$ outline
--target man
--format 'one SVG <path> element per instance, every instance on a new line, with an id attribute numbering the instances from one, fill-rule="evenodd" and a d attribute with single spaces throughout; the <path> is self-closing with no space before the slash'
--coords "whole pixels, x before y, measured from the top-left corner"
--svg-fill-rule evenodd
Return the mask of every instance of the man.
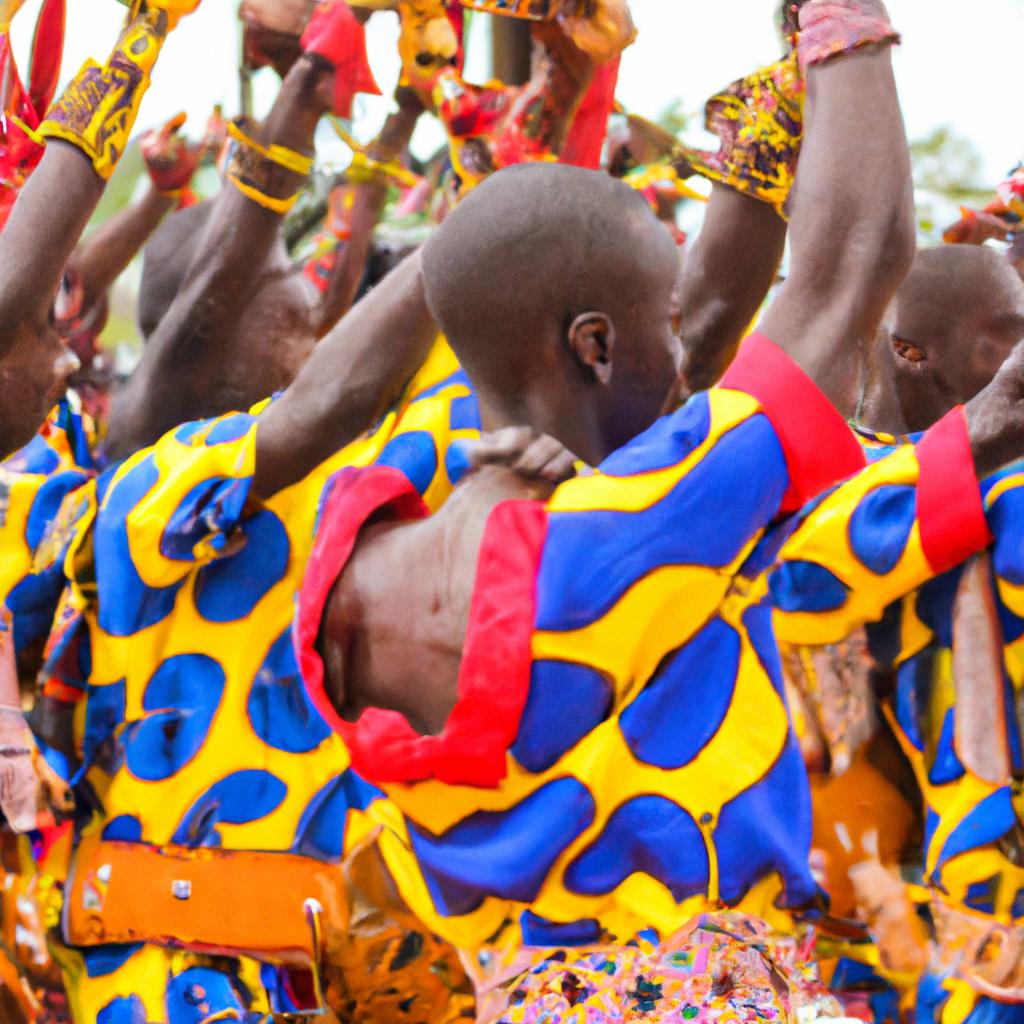
<path id="1" fill-rule="evenodd" d="M 297 618 L 303 672 L 320 708 L 343 733 L 358 770 L 383 786 L 398 809 L 379 843 L 414 911 L 458 945 L 473 949 L 495 934 L 509 916 L 526 944 L 624 943 L 648 927 L 666 935 L 720 899 L 792 931 L 791 912 L 813 911 L 817 893 L 806 863 L 807 785 L 773 675 L 774 644 L 758 588 L 761 535 L 780 515 L 863 463 L 853 436 L 804 374 L 808 370 L 838 399 L 844 398 L 844 358 L 857 359 L 850 340 L 873 331 L 909 258 L 909 166 L 886 44 L 894 38 L 883 11 L 847 7 L 832 22 L 818 2 L 804 8 L 803 62 L 808 68 L 808 125 L 793 220 L 793 273 L 763 322 L 775 343 L 757 339 L 721 389 L 697 398 L 603 463 L 601 474 L 562 486 L 548 506 L 514 500 L 538 489 L 493 472 L 471 478 L 438 515 L 423 521 L 406 482 L 383 468 L 342 476 L 332 492 Z M 571 171 L 522 169 L 470 197 L 426 248 L 427 297 L 477 389 L 485 427 L 527 421 L 595 465 L 652 420 L 664 398 L 652 385 L 676 357 L 650 288 L 663 262 L 643 233 L 648 211 L 617 227 L 616 263 L 603 248 L 612 230 L 597 183 L 586 183 L 594 205 L 555 180 Z M 852 166 L 843 154 L 861 131 L 873 132 L 875 161 L 859 162 L 873 199 L 839 183 Z M 498 248 L 505 276 L 532 272 L 533 288 L 508 294 L 480 240 L 482 224 L 505 226 Z M 396 561 L 418 568 L 405 592 L 401 630 L 388 589 Z M 638 352 L 621 344 L 626 309 L 651 311 Z M 688 701 L 679 686 L 705 678 L 711 691 Z M 537 218 L 526 223 L 514 213 L 532 190 Z M 566 225 L 586 224 L 584 257 Z M 786 406 L 761 388 L 765 379 L 775 379 Z M 785 408 L 802 408 L 803 428 L 785 420 Z M 865 46 L 827 61 L 850 38 Z M 852 236 L 836 244 L 836 224 Z"/>
<path id="2" fill-rule="evenodd" d="M 991 560 L 956 568 L 889 609 L 879 603 L 867 617 L 882 620 L 868 631 L 871 653 L 882 670 L 896 673 L 893 694 L 883 694 L 885 711 L 921 788 L 918 810 L 925 827 L 924 878 L 929 888 L 936 933 L 932 964 L 919 985 L 920 1019 L 977 1020 L 993 1015 L 1015 1019 L 1022 1001 L 1011 962 L 1022 938 L 1018 892 L 1024 889 L 1015 854 L 1020 828 L 1014 808 L 1015 774 L 1019 760 L 1018 717 L 1008 695 L 1019 690 L 1014 582 L 1019 548 L 1019 467 L 1012 467 L 985 481 L 986 513 L 996 539 Z M 954 245 L 921 253 L 886 317 L 859 413 L 865 443 L 883 455 L 899 437 L 925 428 L 958 401 L 969 399 L 989 380 L 1024 328 L 1024 288 L 1012 266 L 991 250 Z M 781 598 L 776 624 L 780 638 L 788 639 L 794 624 L 807 619 L 806 597 L 791 583 L 796 575 L 816 572 L 815 545 L 830 544 L 815 527 L 798 529 L 787 550 L 793 564 L 783 564 L 773 577 L 773 589 Z M 845 596 L 849 588 L 864 594 L 872 571 L 853 556 L 831 585 L 831 600 L 814 608 L 817 636 L 821 643 L 839 640 L 865 613 Z M 897 558 L 906 520 L 897 492 L 888 492 L 892 556 Z M 985 949 L 1004 949 L 1005 956 L 985 957 Z M 884 500 L 882 491 L 864 500 Z"/>

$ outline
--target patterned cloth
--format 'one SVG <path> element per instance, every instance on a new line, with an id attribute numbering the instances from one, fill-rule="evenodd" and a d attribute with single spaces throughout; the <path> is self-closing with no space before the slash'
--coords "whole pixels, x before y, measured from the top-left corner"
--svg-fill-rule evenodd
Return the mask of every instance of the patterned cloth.
<path id="1" fill-rule="evenodd" d="M 512 918 L 527 945 L 624 941 L 648 927 L 669 936 L 694 914 L 725 905 L 758 915 L 783 932 L 792 928 L 791 912 L 815 909 L 819 895 L 808 865 L 811 819 L 807 777 L 787 714 L 764 574 L 792 527 L 769 530 L 785 514 L 864 463 L 853 434 L 807 377 L 766 338 L 752 337 L 720 387 L 700 395 L 605 461 L 598 473 L 562 485 L 548 503 L 508 502 L 493 511 L 484 537 L 455 710 L 442 735 L 417 737 L 400 716 L 368 710 L 353 727 L 331 717 L 345 737 L 356 769 L 392 797 L 372 812 L 389 815 L 381 847 L 410 906 L 435 931 L 461 947 L 476 948 Z M 934 447 L 908 450 L 866 471 L 832 495 L 848 520 L 870 492 L 891 482 L 945 487 L 945 455 L 965 457 L 966 433 L 960 420 L 959 447 L 934 460 Z M 349 476 L 325 516 L 352 534 L 378 509 L 415 493 L 409 484 L 379 469 Z M 915 539 L 912 555 L 873 588 L 894 596 L 935 572 Z M 855 560 L 843 535 L 827 537 L 840 562 Z M 320 619 L 303 592 L 299 615 Z M 332 716 L 322 691 L 313 697 Z M 870 502 L 861 518 L 879 513 Z"/>
<path id="2" fill-rule="evenodd" d="M 34 650 L 38 656 L 50 631 L 63 583 L 58 567 L 46 563 L 44 555 L 47 530 L 66 497 L 85 485 L 95 472 L 93 449 L 95 434 L 90 418 L 82 413 L 75 393 L 68 393 L 52 411 L 41 429 L 27 445 L 0 464 L 0 598 L 12 615 L 16 653 L 21 657 Z"/>
<path id="3" fill-rule="evenodd" d="M 161 845 L 289 852 L 332 864 L 375 827 L 364 812 L 382 794 L 352 773 L 344 746 L 310 707 L 298 676 L 291 636 L 294 597 L 316 535 L 320 507 L 338 467 L 376 463 L 401 467 L 431 508 L 441 503 L 467 464 L 458 442 L 480 432 L 476 399 L 443 343 L 407 390 L 407 397 L 379 426 L 316 469 L 306 478 L 263 504 L 250 495 L 260 410 L 184 425 L 102 475 L 65 517 L 51 546 L 66 548 L 63 562 L 70 583 L 61 638 L 49 667 L 51 693 L 83 705 L 75 716 L 75 740 L 83 766 L 78 776 L 79 836 Z M 120 962 L 118 950 L 99 947 L 80 952 L 88 969 L 69 975 L 69 987 L 85 986 L 76 998 L 89 1001 L 90 961 L 117 962 L 100 987 L 113 1000 L 133 994 L 135 953 Z M 271 1005 L 282 974 L 261 970 L 260 982 Z M 146 949 L 136 954 L 148 962 L 171 954 Z M 160 1001 L 162 989 L 146 1005 L 149 1014 Z M 203 936 L 177 936 L 185 943 Z"/>
<path id="4" fill-rule="evenodd" d="M 794 54 L 734 82 L 710 99 L 706 107 L 706 128 L 721 140 L 720 151 L 715 154 L 696 152 L 688 155 L 694 171 L 743 193 L 772 204 L 782 216 L 794 179 L 803 133 L 803 109 L 805 85 Z"/>
<path id="5" fill-rule="evenodd" d="M 757 1024 L 795 1020 L 798 1012 L 802 1021 L 842 1015 L 839 1003 L 827 995 L 809 958 L 814 942 L 773 941 L 764 922 L 734 914 L 703 915 L 655 948 L 645 941 L 631 946 L 608 946 L 550 950 L 523 949 L 509 965 L 494 971 L 497 975 L 480 994 L 477 1024 L 536 1024 L 540 1022 L 585 1022 L 656 1021 L 671 1024 L 690 1023 Z"/>
<path id="6" fill-rule="evenodd" d="M 1024 1005 L 1006 991 L 1006 977 L 993 951 L 1021 942 L 1024 935 L 1024 873 L 1015 850 L 1020 829 L 1017 790 L 1009 778 L 1002 784 L 981 780 L 959 759 L 955 721 L 957 693 L 952 661 L 954 605 L 963 570 L 960 565 L 886 608 L 881 607 L 867 633 L 875 663 L 896 670 L 896 692 L 885 706 L 888 719 L 914 771 L 922 795 L 925 832 L 924 879 L 932 893 L 937 936 L 932 967 L 919 986 L 919 1019 L 958 1024 L 965 1020 L 1018 1019 Z M 1005 738 L 1015 770 L 1022 764 L 1018 703 L 1024 680 L 1021 639 L 1024 634 L 1024 603 L 1020 596 L 1024 573 L 1020 532 L 1024 514 L 1024 463 L 1000 471 L 982 484 L 986 516 L 996 540 L 992 558 L 999 624 L 1003 635 L 1007 733 Z M 864 441 L 872 458 L 884 458 L 901 439 L 866 432 Z M 906 511 L 899 512 L 900 494 L 890 491 L 890 527 L 895 538 L 906 533 Z M 997 1000 L 983 995 L 988 984 L 1004 989 Z M 786 636 L 788 616 L 778 617 L 779 634 Z M 997 933 L 987 947 L 978 937 Z M 987 971 L 978 960 L 992 962 Z"/>

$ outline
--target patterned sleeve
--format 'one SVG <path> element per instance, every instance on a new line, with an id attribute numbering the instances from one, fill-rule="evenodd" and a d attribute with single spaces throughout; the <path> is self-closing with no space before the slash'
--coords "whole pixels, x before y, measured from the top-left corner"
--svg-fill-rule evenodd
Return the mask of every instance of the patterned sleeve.
<path id="1" fill-rule="evenodd" d="M 113 635 L 129 635 L 162 619 L 173 605 L 175 595 L 193 568 L 232 551 L 231 540 L 248 506 L 254 469 L 257 415 L 231 414 L 218 419 L 185 424 L 98 478 L 94 522 L 78 525 L 68 555 L 68 572 L 78 590 L 98 605 L 100 626 Z"/>
<path id="2" fill-rule="evenodd" d="M 840 642 L 859 626 L 882 619 L 887 609 L 897 600 L 986 547 L 991 539 L 980 487 L 975 475 L 963 409 L 957 408 L 930 430 L 916 446 L 906 445 L 810 503 L 789 526 L 792 531 L 782 546 L 768 582 L 778 640 L 792 644 L 817 645 Z"/>

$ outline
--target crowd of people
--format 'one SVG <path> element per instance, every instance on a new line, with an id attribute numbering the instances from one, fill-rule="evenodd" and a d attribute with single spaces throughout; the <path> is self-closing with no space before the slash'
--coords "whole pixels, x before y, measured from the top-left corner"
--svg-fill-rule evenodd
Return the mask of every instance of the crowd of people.
<path id="1" fill-rule="evenodd" d="M 881 0 L 787 0 L 775 5 L 781 56 L 710 97 L 705 121 L 720 147 L 702 152 L 615 103 L 620 56 L 637 34 L 624 0 L 242 0 L 246 62 L 277 71 L 281 89 L 266 118 L 212 116 L 198 143 L 186 140 L 181 117 L 139 136 L 148 187 L 99 229 L 85 231 L 130 140 L 161 51 L 200 0 L 133 0 L 106 63 L 89 60 L 58 97 L 66 0 L 42 0 L 28 78 L 15 68 L 8 31 L 22 0 L 0 0 L 0 872 L 1 1024 L 193 1024 L 321 1021 L 325 1024 L 543 1024 L 607 1022 L 1016 1024 L 1024 1020 L 1024 356 L 1024 170 L 1011 175 L 985 210 L 965 210 L 941 247 L 917 250 L 910 158 L 890 55 L 900 38 Z M 356 94 L 380 92 L 366 55 L 365 24 L 381 10 L 398 12 L 402 74 L 387 123 L 368 147 L 347 132 Z M 468 14 L 508 19 L 533 51 L 522 81 L 474 84 L 464 77 Z M 100 342 L 113 282 L 143 250 L 138 365 L 124 377 Z M 318 199 L 315 133 L 326 118 L 352 146 L 353 162 Z M 448 142 L 433 161 L 416 161 L 408 147 L 421 116 L 439 118 Z M 680 202 L 704 200 L 703 226 L 690 240 L 675 222 Z M 200 200 L 192 178 L 213 164 L 220 188 Z"/>

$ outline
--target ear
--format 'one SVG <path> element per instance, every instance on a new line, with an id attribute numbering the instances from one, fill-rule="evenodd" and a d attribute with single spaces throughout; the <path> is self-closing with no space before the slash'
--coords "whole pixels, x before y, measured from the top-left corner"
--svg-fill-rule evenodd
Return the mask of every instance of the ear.
<path id="1" fill-rule="evenodd" d="M 590 371 L 598 383 L 606 386 L 611 382 L 615 333 L 615 328 L 609 316 L 603 312 L 590 311 L 577 316 L 568 329 L 567 338 L 570 349 L 579 363 Z"/>

